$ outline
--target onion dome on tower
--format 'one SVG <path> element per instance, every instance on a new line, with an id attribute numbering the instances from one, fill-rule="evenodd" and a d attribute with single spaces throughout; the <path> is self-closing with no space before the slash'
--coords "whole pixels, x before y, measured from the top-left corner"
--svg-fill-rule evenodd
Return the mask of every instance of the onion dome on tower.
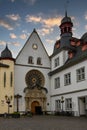
<path id="1" fill-rule="evenodd" d="M 7 44 L 5 48 L 1 53 L 1 59 L 13 59 L 11 51 L 9 50 Z"/>
<path id="2" fill-rule="evenodd" d="M 61 28 L 61 36 L 66 34 L 69 33 L 67 34 L 72 36 L 72 30 L 73 24 L 70 17 L 67 16 L 67 10 L 65 13 L 65 17 L 61 20 L 60 30 Z"/>
<path id="3" fill-rule="evenodd" d="M 56 55 L 58 53 L 62 50 L 68 50 L 66 51 L 70 50 L 73 50 L 74 52 L 76 48 L 75 47 L 71 45 L 71 40 L 72 38 L 75 39 L 77 38 L 72 37 L 72 31 L 73 23 L 71 19 L 67 14 L 67 10 L 65 13 L 65 15 L 61 21 L 61 23 L 59 27 L 60 27 L 60 36 L 61 36 L 59 40 L 57 40 L 54 46 L 54 50 L 52 55 Z"/>

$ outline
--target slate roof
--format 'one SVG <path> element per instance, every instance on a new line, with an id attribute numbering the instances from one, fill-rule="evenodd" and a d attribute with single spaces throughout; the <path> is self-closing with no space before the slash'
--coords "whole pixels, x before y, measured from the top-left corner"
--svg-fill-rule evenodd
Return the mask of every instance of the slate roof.
<path id="1" fill-rule="evenodd" d="M 53 57 L 63 50 L 67 50 L 69 53 L 70 49 L 73 53 L 75 55 L 71 58 L 68 57 L 68 58 L 64 65 L 48 73 L 50 74 L 47 75 L 52 76 L 54 74 L 55 74 L 69 67 L 79 63 L 85 60 L 87 60 L 87 49 L 83 50 L 82 51 L 82 47 L 85 43 L 87 46 L 87 32 L 85 33 L 84 33 L 82 37 L 80 38 L 82 39 L 75 38 L 77 37 L 72 37 L 72 34 L 68 33 L 65 33 L 65 34 L 61 36 L 61 38 L 57 41 L 56 42 L 54 46 L 54 50 L 52 55 L 50 57 L 52 58 Z M 65 16 L 62 21 L 62 23 L 67 21 L 68 20 L 71 22 L 71 19 L 66 18 Z M 80 42 L 80 45 L 75 45 L 71 45 L 71 41 L 73 41 L 77 44 L 77 42 Z M 57 48 L 56 47 L 56 43 L 58 42 L 60 46 Z"/>
<path id="2" fill-rule="evenodd" d="M 72 36 L 68 36 L 64 37 L 63 36 L 60 40 L 59 38 L 60 44 L 60 46 L 57 50 L 56 45 L 56 44 L 55 42 L 53 54 L 50 56 L 52 57 L 59 53 L 61 50 L 70 50 L 70 49 L 74 51 L 76 50 L 76 47 L 72 46 L 71 47 L 70 41 L 72 38 L 76 40 L 78 38 L 70 37 Z"/>
<path id="3" fill-rule="evenodd" d="M 85 60 L 87 60 L 87 49 L 86 52 L 85 50 L 82 54 L 81 51 L 76 52 L 78 53 L 72 58 L 67 60 L 65 64 L 62 66 L 48 73 L 50 74 L 47 75 L 51 76 L 55 74 L 68 68 L 81 62 Z M 80 50 L 80 48 L 78 49 Z M 83 63 L 83 65 L 84 65 L 84 64 Z"/>
<path id="4" fill-rule="evenodd" d="M 12 54 L 10 50 L 9 51 L 7 44 L 6 47 L 1 53 L 1 58 L 12 58 Z"/>

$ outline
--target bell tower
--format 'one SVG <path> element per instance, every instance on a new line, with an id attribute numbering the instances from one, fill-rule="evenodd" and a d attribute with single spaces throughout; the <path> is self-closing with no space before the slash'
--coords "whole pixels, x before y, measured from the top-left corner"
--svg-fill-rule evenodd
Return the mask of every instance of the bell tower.
<path id="1" fill-rule="evenodd" d="M 67 11 L 65 12 L 65 16 L 61 21 L 60 29 L 61 31 L 61 35 L 60 33 L 61 36 L 70 35 L 72 36 L 72 30 L 73 24 L 70 17 L 67 16 Z"/>

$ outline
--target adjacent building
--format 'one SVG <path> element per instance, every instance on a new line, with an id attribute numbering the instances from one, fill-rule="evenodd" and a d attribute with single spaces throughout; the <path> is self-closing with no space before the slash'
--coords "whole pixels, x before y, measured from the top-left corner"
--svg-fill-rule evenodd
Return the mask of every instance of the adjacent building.
<path id="1" fill-rule="evenodd" d="M 3 113 L 7 112 L 10 113 L 11 111 L 11 114 L 14 110 L 14 59 L 12 58 L 12 54 L 10 50 L 9 51 L 7 44 L 6 47 L 1 53 L 0 62 L 0 114 Z"/>
<path id="2" fill-rule="evenodd" d="M 84 115 L 86 114 L 87 104 L 87 64 L 87 33 L 86 33 L 79 39 L 75 37 L 72 36 L 73 32 L 72 31 L 73 24 L 70 17 L 67 16 L 67 12 L 66 11 L 65 17 L 62 19 L 60 27 L 61 32 L 60 37 L 60 39 L 56 41 L 55 46 L 54 44 L 54 49 L 53 53 L 51 57 L 51 70 L 49 74 L 50 78 L 51 86 L 50 101 L 51 99 L 51 110 L 54 111 L 72 111 L 75 116 Z"/>

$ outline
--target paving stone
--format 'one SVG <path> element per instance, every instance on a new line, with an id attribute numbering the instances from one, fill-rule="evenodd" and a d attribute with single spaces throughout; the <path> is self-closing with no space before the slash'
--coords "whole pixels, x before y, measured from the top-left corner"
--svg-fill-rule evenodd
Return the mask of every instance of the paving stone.
<path id="1" fill-rule="evenodd" d="M 0 130 L 87 130 L 87 117 L 67 117 L 63 116 L 65 117 L 61 116 L 34 116 L 32 117 L 28 117 L 22 118 L 24 117 L 18 118 L 0 118 Z"/>

